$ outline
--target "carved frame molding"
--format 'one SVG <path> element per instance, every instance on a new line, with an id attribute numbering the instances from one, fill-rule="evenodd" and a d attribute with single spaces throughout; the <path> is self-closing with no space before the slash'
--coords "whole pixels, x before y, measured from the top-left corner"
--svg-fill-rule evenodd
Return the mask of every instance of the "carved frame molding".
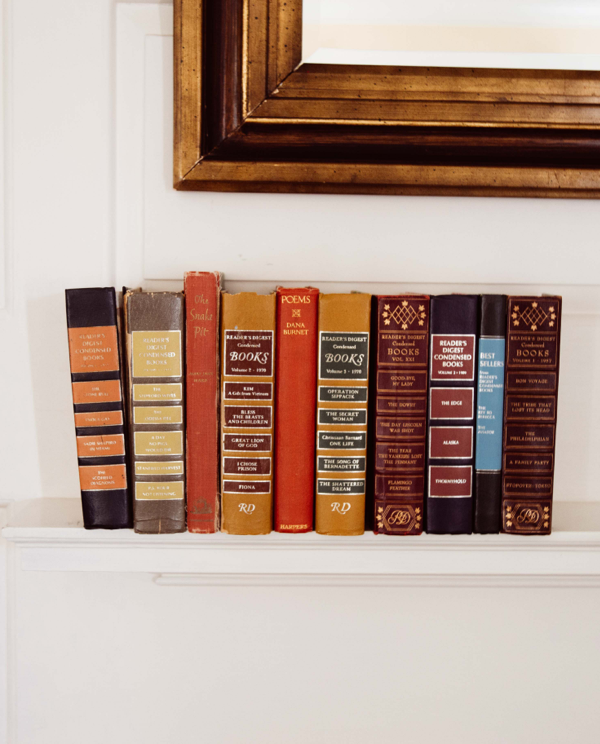
<path id="1" fill-rule="evenodd" d="M 600 194 L 600 72 L 388 67 L 302 64 L 302 0 L 174 0 L 174 40 L 175 81 L 174 187 L 179 190 L 393 194 L 599 198 Z"/>

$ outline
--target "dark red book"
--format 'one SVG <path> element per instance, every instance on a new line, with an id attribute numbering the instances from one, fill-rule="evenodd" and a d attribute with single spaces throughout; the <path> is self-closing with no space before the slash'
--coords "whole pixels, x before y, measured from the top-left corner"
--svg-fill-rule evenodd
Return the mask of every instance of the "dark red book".
<path id="1" fill-rule="evenodd" d="M 187 272 L 185 276 L 184 285 L 186 309 L 186 390 L 187 396 L 186 425 L 187 481 L 187 517 L 188 531 L 198 533 L 213 533 L 219 529 L 220 486 L 219 473 L 219 332 L 221 277 L 219 273 L 203 272 Z"/>
<path id="2" fill-rule="evenodd" d="M 312 288 L 291 289 L 277 288 L 277 330 L 275 434 L 276 439 L 274 472 L 275 478 L 275 530 L 279 532 L 306 532 L 313 530 L 316 435 L 316 407 L 318 324 L 318 304 L 319 290 Z"/>
<path id="3" fill-rule="evenodd" d="M 368 523 L 375 533 L 394 535 L 422 534 L 423 529 L 425 477 L 430 296 L 408 294 L 399 296 L 377 296 L 373 298 L 372 324 L 373 328 L 373 372 L 370 399 L 370 428 L 368 484 L 369 506 Z"/>
<path id="4" fill-rule="evenodd" d="M 558 296 L 510 296 L 508 301 L 507 343 L 506 350 L 504 416 L 504 445 L 502 495 L 502 530 L 514 534 L 550 534 L 552 522 L 557 401 L 560 355 L 560 335 L 562 315 L 562 299 Z"/>

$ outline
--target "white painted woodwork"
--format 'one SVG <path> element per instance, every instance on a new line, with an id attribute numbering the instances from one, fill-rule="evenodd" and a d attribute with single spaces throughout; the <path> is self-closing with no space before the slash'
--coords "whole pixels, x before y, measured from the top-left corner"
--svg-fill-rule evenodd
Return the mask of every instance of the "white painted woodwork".
<path id="1" fill-rule="evenodd" d="M 555 515 L 552 535 L 546 537 L 497 535 L 455 536 L 424 535 L 402 540 L 370 533 L 359 537 L 333 538 L 314 533 L 291 535 L 272 533 L 268 536 L 196 535 L 188 533 L 172 535 L 137 535 L 131 530 L 84 530 L 79 499 L 40 499 L 20 502 L 13 506 L 3 537 L 17 546 L 16 567 L 23 571 L 105 572 L 157 574 L 156 582 L 161 585 L 248 585 L 287 586 L 291 585 L 324 586 L 461 586 L 600 587 L 600 503 L 560 502 Z"/>
<path id="2" fill-rule="evenodd" d="M 600 203 L 596 201 L 177 193 L 171 189 L 171 9 L 168 4 L 116 3 L 111 0 L 3 0 L 3 104 L 5 301 L 0 313 L 2 408 L 0 435 L 0 501 L 13 501 L 14 523 L 0 540 L 0 744 L 149 744 L 214 742 L 226 744 L 387 744 L 401 739 L 422 744 L 596 744 L 600 726 L 598 617 L 600 608 L 597 509 L 600 400 Z M 228 288 L 269 291 L 277 284 L 312 283 L 325 289 L 560 292 L 565 297 L 557 453 L 555 535 L 535 541 L 507 538 L 421 538 L 411 544 L 375 538 L 335 542 L 316 537 L 247 539 L 183 535 L 149 539 L 129 533 L 84 532 L 78 525 L 78 487 L 63 294 L 65 287 L 119 285 L 179 287 L 184 269 L 224 270 Z M 56 523 L 30 511 L 40 508 Z"/>

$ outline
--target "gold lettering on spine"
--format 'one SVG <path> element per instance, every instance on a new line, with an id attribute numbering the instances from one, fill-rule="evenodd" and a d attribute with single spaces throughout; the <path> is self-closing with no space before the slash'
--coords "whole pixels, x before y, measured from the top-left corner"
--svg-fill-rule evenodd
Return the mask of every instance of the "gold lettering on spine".
<path id="1" fill-rule="evenodd" d="M 132 331 L 132 374 L 134 378 L 145 377 L 161 378 L 166 377 L 182 377 L 181 350 L 181 331 Z"/>

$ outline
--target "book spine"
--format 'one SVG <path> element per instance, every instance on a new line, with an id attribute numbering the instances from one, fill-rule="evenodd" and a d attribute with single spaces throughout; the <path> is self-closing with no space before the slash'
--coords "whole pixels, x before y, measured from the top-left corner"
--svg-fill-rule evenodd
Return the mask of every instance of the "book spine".
<path id="1" fill-rule="evenodd" d="M 279 532 L 307 532 L 313 529 L 315 473 L 315 455 L 318 307 L 319 290 L 312 288 L 285 289 L 280 287 L 277 291 L 277 336 L 275 430 L 275 470 L 274 474 L 275 530 Z"/>
<path id="2" fill-rule="evenodd" d="M 506 329 L 506 317 L 507 297 L 503 295 L 481 295 L 480 302 L 478 355 L 477 409 L 476 428 L 474 532 L 481 534 L 499 533 L 501 524 L 502 457 Z"/>
<path id="3" fill-rule="evenodd" d="M 317 416 L 316 530 L 319 534 L 341 535 L 356 535 L 364 533 L 365 514 L 369 351 L 371 295 L 354 293 L 350 294 L 322 294 L 319 298 L 319 334 Z"/>
<path id="4" fill-rule="evenodd" d="M 219 456 L 219 342 L 221 274 L 206 272 L 187 272 L 184 279 L 184 287 L 186 314 L 186 454 L 187 486 L 187 524 L 189 532 L 202 533 L 212 533 L 218 530 L 220 501 Z"/>
<path id="5" fill-rule="evenodd" d="M 419 534 L 423 531 L 426 446 L 428 361 L 430 296 L 378 296 L 374 303 L 376 342 L 374 393 L 371 403 L 373 416 L 370 425 L 373 436 L 373 450 L 369 457 L 373 465 L 369 472 L 369 490 L 373 495 L 373 532 L 394 535 Z"/>
<path id="6" fill-rule="evenodd" d="M 558 387 L 562 306 L 561 297 L 508 297 L 508 308 L 504 429 L 504 451 L 502 497 L 502 526 L 504 532 L 516 534 L 547 534 L 551 533 L 557 398 Z"/>
<path id="7" fill-rule="evenodd" d="M 71 376 L 83 517 L 85 529 L 103 528 L 108 529 L 132 527 L 131 507 L 127 479 L 125 428 L 119 340 L 118 334 L 116 294 L 114 288 L 66 289 L 66 306 Z"/>
<path id="8" fill-rule="evenodd" d="M 184 364 L 183 353 L 184 309 L 183 293 L 128 291 L 125 296 L 125 314 L 128 364 L 130 424 L 134 493 L 134 528 L 136 532 L 151 534 L 185 532 L 184 404 L 183 375 Z"/>
<path id="9" fill-rule="evenodd" d="M 276 296 L 251 293 L 229 294 L 223 292 L 221 321 L 222 333 L 222 370 L 221 417 L 222 443 L 222 531 L 232 534 L 266 534 L 272 530 L 272 508 L 275 357 Z"/>
<path id="10" fill-rule="evenodd" d="M 431 298 L 431 335 L 428 434 L 428 468 L 427 533 L 441 533 L 468 534 L 472 532 L 473 520 L 473 488 L 476 359 L 479 297 L 464 295 L 448 295 Z"/>

